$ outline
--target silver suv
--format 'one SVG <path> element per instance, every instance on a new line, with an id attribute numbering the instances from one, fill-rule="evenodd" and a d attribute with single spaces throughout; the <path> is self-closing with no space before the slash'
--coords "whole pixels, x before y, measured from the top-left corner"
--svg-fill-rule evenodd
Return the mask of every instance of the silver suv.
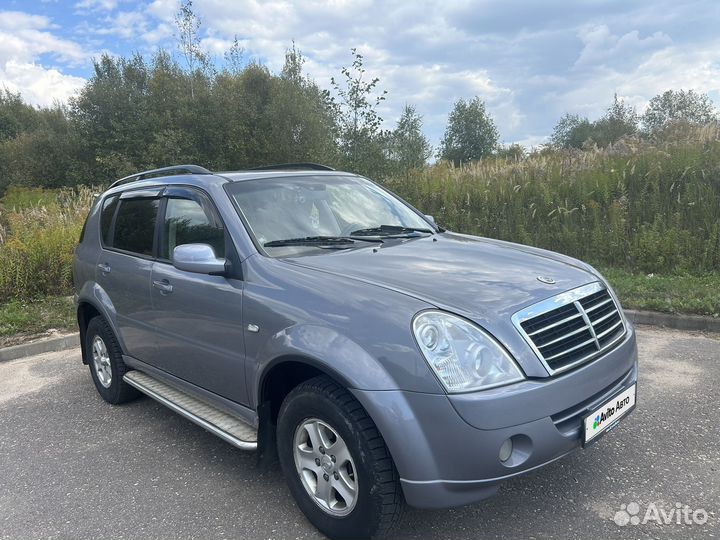
<path id="1" fill-rule="evenodd" d="M 186 165 L 144 172 L 119 180 L 94 203 L 75 254 L 74 275 L 83 357 L 101 397 L 115 405 L 145 393 L 239 448 L 255 451 L 264 467 L 278 460 L 297 503 L 310 521 L 330 538 L 382 537 L 397 520 L 405 503 L 422 508 L 451 507 L 475 502 L 494 494 L 503 480 L 539 467 L 597 440 L 636 406 L 637 357 L 634 330 L 625 318 L 613 290 L 596 270 L 581 261 L 540 249 L 445 231 L 430 218 L 367 178 L 312 164 L 293 164 L 239 172 L 212 173 L 198 166 Z"/>

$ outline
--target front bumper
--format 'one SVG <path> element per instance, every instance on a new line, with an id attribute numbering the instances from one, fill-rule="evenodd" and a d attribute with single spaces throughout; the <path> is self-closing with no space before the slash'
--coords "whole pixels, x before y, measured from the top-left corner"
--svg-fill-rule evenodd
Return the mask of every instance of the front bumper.
<path id="1" fill-rule="evenodd" d="M 541 380 L 527 381 L 489 391 L 450 396 L 401 391 L 352 391 L 374 420 L 386 442 L 399 472 L 406 500 L 412 506 L 423 508 L 445 508 L 473 503 L 493 495 L 504 480 L 528 472 L 558 459 L 581 446 L 582 419 L 609 398 L 637 382 L 637 352 L 634 331 L 631 327 L 621 345 L 603 357 L 561 376 Z M 501 462 L 499 456 L 501 446 L 510 437 L 513 441 L 513 452 L 508 460 Z"/>

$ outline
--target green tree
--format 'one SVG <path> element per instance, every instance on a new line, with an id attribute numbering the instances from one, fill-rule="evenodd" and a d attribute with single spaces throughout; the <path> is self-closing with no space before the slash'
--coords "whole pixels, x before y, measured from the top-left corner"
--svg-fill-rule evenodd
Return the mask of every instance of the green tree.
<path id="1" fill-rule="evenodd" d="M 526 152 L 525 148 L 521 145 L 517 143 L 513 143 L 507 146 L 499 146 L 496 153 L 499 158 L 504 159 L 510 161 L 519 161 L 523 160 L 526 156 Z"/>
<path id="2" fill-rule="evenodd" d="M 94 62 L 94 73 L 77 96 L 70 101 L 70 115 L 79 136 L 86 146 L 86 151 L 94 161 L 94 167 L 99 177 L 95 181 L 105 181 L 130 173 L 147 164 L 145 157 L 147 148 L 151 142 L 153 133 L 156 128 L 152 123 L 147 101 L 149 80 L 148 66 L 139 54 L 129 58 L 114 58 L 104 54 L 100 59 Z"/>
<path id="3" fill-rule="evenodd" d="M 565 114 L 554 128 L 550 140 L 551 145 L 558 148 L 582 148 L 585 141 L 592 137 L 593 133 L 593 127 L 589 120 L 576 114 Z"/>
<path id="4" fill-rule="evenodd" d="M 312 161 L 327 163 L 335 161 L 335 143 L 336 127 L 329 95 L 326 91 L 322 91 L 314 82 L 303 74 L 304 57 L 294 44 L 286 51 L 285 60 L 280 76 L 273 79 L 270 99 L 267 110 L 266 129 L 269 138 L 272 142 L 265 157 L 268 163 Z"/>
<path id="5" fill-rule="evenodd" d="M 191 97 L 194 98 L 195 94 L 196 79 L 205 77 L 211 66 L 210 58 L 201 47 L 200 33 L 201 21 L 194 12 L 192 8 L 192 0 L 182 0 L 178 11 L 175 16 L 174 20 L 177 32 L 176 37 L 178 41 L 178 48 L 185 60 L 190 78 L 189 78 Z"/>
<path id="6" fill-rule="evenodd" d="M 229 49 L 224 54 L 225 68 L 229 73 L 237 75 L 242 71 L 245 50 L 240 44 L 237 36 L 235 34 L 233 42 Z"/>
<path id="7" fill-rule="evenodd" d="M 591 136 L 593 141 L 600 147 L 605 147 L 616 142 L 622 137 L 635 134 L 638 130 L 639 118 L 634 108 L 624 103 L 624 101 L 618 99 L 615 93 L 613 102 L 608 108 L 605 113 L 600 119 L 593 123 Z"/>
<path id="8" fill-rule="evenodd" d="M 386 171 L 387 156 L 386 147 L 389 134 L 381 129 L 383 120 L 378 111 L 378 107 L 385 98 L 387 90 L 378 91 L 379 78 L 367 79 L 363 56 L 353 47 L 351 52 L 353 59 L 350 67 L 342 67 L 341 72 L 343 77 L 342 84 L 334 78 L 331 79 L 331 84 L 339 101 L 332 100 L 332 106 L 338 122 L 339 136 L 339 144 L 343 167 L 351 171 L 378 177 L 384 175 Z"/>
<path id="9" fill-rule="evenodd" d="M 460 98 L 454 105 L 453 109 L 450 113 L 447 126 L 438 153 L 438 157 L 458 165 L 483 158 L 492 154 L 497 147 L 499 136 L 496 126 L 491 116 L 487 113 L 484 102 L 477 96 L 468 102 Z"/>
<path id="10" fill-rule="evenodd" d="M 405 172 L 411 169 L 418 169 L 423 167 L 432 155 L 432 147 L 422 131 L 423 122 L 422 117 L 416 111 L 414 106 L 406 104 L 399 119 L 390 139 L 390 157 L 398 171 Z"/>
<path id="11" fill-rule="evenodd" d="M 703 125 L 717 120 L 717 115 L 712 102 L 707 94 L 690 90 L 669 90 L 652 98 L 642 118 L 643 127 L 650 133 L 656 133 L 674 124 L 680 124 Z"/>

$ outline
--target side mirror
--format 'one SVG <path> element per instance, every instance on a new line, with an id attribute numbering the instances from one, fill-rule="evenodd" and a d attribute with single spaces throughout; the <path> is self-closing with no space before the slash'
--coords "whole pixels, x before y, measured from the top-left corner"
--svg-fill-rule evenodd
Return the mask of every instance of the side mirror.
<path id="1" fill-rule="evenodd" d="M 429 221 L 435 226 L 437 227 L 437 224 L 433 216 L 431 215 L 424 215 L 425 218 Z"/>
<path id="2" fill-rule="evenodd" d="M 221 259 L 216 257 L 214 250 L 210 245 L 197 243 L 198 244 L 185 244 L 175 247 L 173 251 L 173 264 L 177 269 L 190 272 L 205 274 L 223 274 L 225 271 L 226 259 Z"/>

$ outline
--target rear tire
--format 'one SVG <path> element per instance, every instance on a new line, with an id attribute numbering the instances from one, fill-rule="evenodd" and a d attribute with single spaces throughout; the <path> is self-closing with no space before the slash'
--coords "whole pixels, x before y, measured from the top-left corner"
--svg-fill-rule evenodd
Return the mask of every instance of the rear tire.
<path id="1" fill-rule="evenodd" d="M 129 370 L 123 361 L 121 349 L 113 330 L 104 318 L 96 315 L 88 324 L 85 334 L 85 359 L 90 369 L 91 376 L 98 392 L 105 401 L 112 404 L 120 404 L 132 400 L 139 396 L 139 392 L 123 380 L 123 376 Z"/>
<path id="2" fill-rule="evenodd" d="M 290 490 L 300 508 L 312 524 L 331 539 L 381 538 L 398 522 L 404 508 L 404 501 L 397 471 L 384 441 L 372 420 L 361 405 L 349 392 L 327 377 L 322 376 L 308 380 L 291 391 L 282 404 L 278 419 L 277 434 L 279 460 Z"/>

